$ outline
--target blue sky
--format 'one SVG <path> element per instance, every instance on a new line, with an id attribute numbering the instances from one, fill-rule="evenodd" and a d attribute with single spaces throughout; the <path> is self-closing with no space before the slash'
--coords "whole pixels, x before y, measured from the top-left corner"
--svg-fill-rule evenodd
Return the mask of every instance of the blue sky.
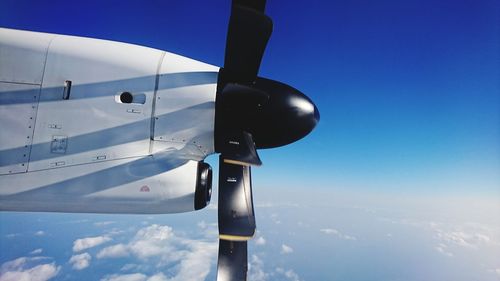
<path id="1" fill-rule="evenodd" d="M 253 171 L 259 231 L 266 244 L 252 242 L 250 260 L 253 264 L 253 280 L 495 280 L 500 277 L 500 216 L 500 4 L 497 0 L 349 1 L 269 1 L 266 12 L 274 20 L 274 30 L 262 63 L 260 75 L 290 84 L 310 96 L 321 112 L 321 123 L 307 138 L 286 147 L 259 152 L 265 165 Z M 217 217 L 212 209 L 196 213 L 170 216 L 137 217 L 80 215 L 22 214 L 1 213 L 1 264 L 25 256 L 24 270 L 41 255 L 53 258 L 42 263 L 61 267 L 55 278 L 61 280 L 93 279 L 112 280 L 112 274 L 142 274 L 151 277 L 160 272 L 154 268 L 120 268 L 125 264 L 160 264 L 164 256 L 154 256 L 145 259 L 131 249 L 144 229 L 166 233 L 171 226 L 177 243 L 154 245 L 160 248 L 171 247 L 181 253 L 195 252 L 200 243 L 205 243 L 211 267 L 206 280 L 214 279 L 215 256 L 211 246 L 216 240 L 212 230 Z M 222 65 L 229 12 L 229 1 L 49 1 L 1 0 L 0 26 L 5 27 L 100 38 L 138 44 L 169 51 L 216 65 Z M 123 244 L 128 254 L 125 260 L 96 258 L 105 247 Z M 72 251 L 75 240 L 89 237 L 109 237 L 108 241 L 82 251 Z M 92 257 L 88 269 L 75 270 L 69 258 L 85 253 Z M 179 275 L 181 261 L 173 259 L 165 275 Z M 80 226 L 67 228 L 59 225 L 80 220 Z M 217 157 L 211 155 L 208 162 L 217 167 Z M 319 254 L 315 264 L 304 258 Z M 43 249 L 41 254 L 28 254 L 37 249 Z"/>

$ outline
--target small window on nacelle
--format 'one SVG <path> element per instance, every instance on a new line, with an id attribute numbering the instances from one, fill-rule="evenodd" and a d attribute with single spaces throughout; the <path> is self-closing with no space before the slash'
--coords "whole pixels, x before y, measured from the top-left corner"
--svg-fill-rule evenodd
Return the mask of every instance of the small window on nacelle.
<path id="1" fill-rule="evenodd" d="M 115 97 L 115 101 L 118 103 L 129 104 L 144 104 L 146 100 L 146 95 L 143 93 L 133 93 L 126 91 L 118 93 Z"/>

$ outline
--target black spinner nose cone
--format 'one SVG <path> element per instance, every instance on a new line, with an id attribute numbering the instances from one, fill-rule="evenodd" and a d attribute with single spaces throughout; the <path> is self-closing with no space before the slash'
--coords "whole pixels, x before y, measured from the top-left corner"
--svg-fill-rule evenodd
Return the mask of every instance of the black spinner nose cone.
<path id="1" fill-rule="evenodd" d="M 216 151 L 222 151 L 228 134 L 244 131 L 251 135 L 257 149 L 272 148 L 286 145 L 303 138 L 313 130 L 319 121 L 320 117 L 319 111 L 315 104 L 305 95 L 296 89 L 280 82 L 259 77 L 253 85 L 242 85 L 231 83 L 227 84 L 217 95 L 216 106 L 215 139 Z"/>
<path id="2" fill-rule="evenodd" d="M 256 87 L 268 93 L 269 95 L 269 100 L 258 119 L 253 128 L 255 141 L 258 148 L 268 148 L 282 146 L 296 141 L 306 136 L 313 130 L 319 121 L 320 117 L 319 111 L 315 104 L 305 95 L 296 89 L 288 85 L 275 81 L 267 79 L 259 78 L 256 83 Z"/>

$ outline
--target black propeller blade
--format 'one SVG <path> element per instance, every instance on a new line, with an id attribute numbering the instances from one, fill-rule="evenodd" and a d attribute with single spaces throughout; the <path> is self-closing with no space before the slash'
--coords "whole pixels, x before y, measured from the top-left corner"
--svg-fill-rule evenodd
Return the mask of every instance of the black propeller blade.
<path id="1" fill-rule="evenodd" d="M 260 166 L 262 163 L 257 153 L 257 148 L 269 148 L 289 144 L 305 136 L 315 127 L 319 120 L 319 112 L 310 99 L 296 89 L 279 82 L 258 77 L 258 73 L 265 48 L 272 32 L 272 20 L 264 14 L 265 0 L 233 0 L 227 36 L 224 65 L 219 71 L 215 110 L 215 151 L 221 154 L 219 158 L 219 194 L 218 198 L 219 246 L 217 277 L 218 281 L 246 280 L 247 272 L 247 241 L 254 236 L 256 227 L 253 204 L 251 178 L 251 166 Z"/>
<path id="2" fill-rule="evenodd" d="M 262 57 L 269 38 L 272 32 L 272 20 L 262 12 L 266 1 L 233 1 L 226 43 L 224 66 L 219 73 L 219 91 L 228 83 L 235 82 L 241 84 L 251 84 L 256 80 Z M 263 8 L 260 10 L 253 9 L 254 7 Z"/>
<path id="3" fill-rule="evenodd" d="M 219 245 L 218 266 L 217 275 L 217 281 L 231 281 L 235 280 L 242 281 L 246 280 L 248 267 L 247 260 L 247 241 L 240 242 L 234 241 L 219 240 Z"/>
<path id="4" fill-rule="evenodd" d="M 253 208 L 253 204 L 251 180 L 250 167 L 248 166 L 230 164 L 225 162 L 222 154 L 219 159 L 219 202 L 218 209 L 219 235 L 220 239 L 235 241 L 246 241 L 254 236 L 256 226 Z"/>

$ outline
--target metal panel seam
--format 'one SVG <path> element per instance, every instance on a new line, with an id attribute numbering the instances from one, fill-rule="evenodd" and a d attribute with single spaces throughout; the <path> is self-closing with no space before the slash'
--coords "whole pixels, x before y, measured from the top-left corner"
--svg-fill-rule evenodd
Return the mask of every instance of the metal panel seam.
<path id="1" fill-rule="evenodd" d="M 57 36 L 55 35 L 53 36 L 52 36 L 48 44 L 45 52 L 45 56 L 42 74 L 42 78 L 40 82 L 40 86 L 38 92 L 38 97 L 36 101 L 36 106 L 34 114 L 35 115 L 32 127 L 31 140 L 31 144 L 29 149 L 27 166 L 26 168 L 26 172 L 29 172 L 29 168 L 31 157 L 32 147 L 34 139 L 34 133 L 35 131 L 38 112 L 38 108 L 41 95 L 41 91 L 43 86 L 45 70 L 47 65 L 48 53 L 50 49 L 50 47 L 53 41 Z"/>
<path id="2" fill-rule="evenodd" d="M 155 83 L 153 96 L 152 105 L 151 115 L 150 130 L 150 140 L 149 153 L 151 156 L 153 149 L 154 132 L 155 122 L 155 115 L 156 103 L 157 93 L 159 85 L 160 72 L 166 51 L 163 51 L 159 59 L 159 61 L 157 67 L 155 79 Z"/>
<path id="3" fill-rule="evenodd" d="M 42 84 L 36 83 L 20 82 L 6 81 L 0 80 L 0 83 L 12 84 L 21 85 L 28 85 L 39 86 Z"/>

